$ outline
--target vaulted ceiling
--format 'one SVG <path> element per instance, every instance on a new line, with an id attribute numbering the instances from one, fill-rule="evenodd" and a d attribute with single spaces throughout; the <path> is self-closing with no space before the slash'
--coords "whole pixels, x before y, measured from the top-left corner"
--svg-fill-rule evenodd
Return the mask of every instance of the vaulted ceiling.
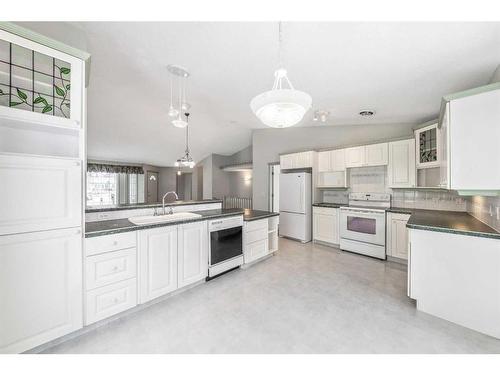
<path id="1" fill-rule="evenodd" d="M 169 78 L 166 67 L 169 63 L 186 67 L 192 74 L 189 80 L 188 100 L 191 104 L 191 149 L 197 161 L 211 153 L 231 154 L 251 144 L 251 130 L 263 127 L 248 107 L 251 97 L 272 87 L 273 73 L 277 65 L 277 23 L 259 23 L 255 22 L 227 23 L 168 22 L 158 23 L 96 22 L 29 24 L 25 26 L 70 44 L 69 37 L 84 45 L 92 55 L 91 77 L 88 89 L 88 156 L 97 159 L 142 162 L 165 166 L 171 165 L 184 152 L 184 130 L 172 127 L 167 117 L 169 101 Z M 438 113 L 441 96 L 487 83 L 500 60 L 500 23 L 303 23 L 285 22 L 283 26 L 284 48 L 284 64 L 295 87 L 312 95 L 314 109 L 326 109 L 332 113 L 326 124 L 313 123 L 311 110 L 299 126 L 333 126 L 341 124 L 416 123 L 430 119 Z M 358 116 L 359 109 L 375 109 L 377 115 L 368 119 Z"/>

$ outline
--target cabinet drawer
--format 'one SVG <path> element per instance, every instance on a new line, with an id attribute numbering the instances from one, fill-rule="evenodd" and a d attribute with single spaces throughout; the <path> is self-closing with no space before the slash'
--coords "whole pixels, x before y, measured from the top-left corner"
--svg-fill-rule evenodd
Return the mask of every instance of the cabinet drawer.
<path id="1" fill-rule="evenodd" d="M 86 293 L 86 325 L 90 324 L 131 308 L 137 305 L 137 282 L 136 278 L 135 278 L 95 289 Z"/>
<path id="2" fill-rule="evenodd" d="M 87 257 L 85 260 L 86 274 L 86 290 L 89 290 L 107 285 L 134 277 L 136 277 L 137 257 L 136 248 L 131 248 L 129 249 L 116 251 Z"/>
<path id="3" fill-rule="evenodd" d="M 244 255 L 245 263 L 249 263 L 262 257 L 268 254 L 268 243 L 267 239 L 265 240 L 258 241 L 247 245 L 245 247 Z"/>
<path id="4" fill-rule="evenodd" d="M 268 224 L 268 220 L 266 219 L 268 218 L 264 219 L 252 221 L 245 222 L 245 231 L 249 232 L 252 231 L 261 229 L 265 228 L 267 231 Z"/>
<path id="5" fill-rule="evenodd" d="M 399 220 L 408 221 L 411 215 L 407 214 L 395 213 L 391 213 L 391 219 L 394 220 Z"/>
<path id="6" fill-rule="evenodd" d="M 260 240 L 266 240 L 268 236 L 268 232 L 267 225 L 266 227 L 251 231 L 246 231 L 245 234 L 245 243 L 248 244 Z"/>
<path id="7" fill-rule="evenodd" d="M 88 256 L 127 248 L 136 247 L 136 232 L 128 232 L 126 233 L 122 233 L 107 235 L 96 237 L 86 239 L 86 245 L 85 254 Z"/>
<path id="8" fill-rule="evenodd" d="M 332 215 L 332 216 L 336 215 L 336 210 L 338 210 L 337 208 L 319 207 L 313 207 L 313 214 L 319 214 L 328 215 Z"/>

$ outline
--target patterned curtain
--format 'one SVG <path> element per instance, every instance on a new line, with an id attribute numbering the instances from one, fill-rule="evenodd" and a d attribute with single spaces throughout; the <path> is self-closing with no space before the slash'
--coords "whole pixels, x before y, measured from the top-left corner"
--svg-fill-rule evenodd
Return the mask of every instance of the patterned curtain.
<path id="1" fill-rule="evenodd" d="M 107 164 L 91 163 L 87 163 L 87 172 L 99 172 L 114 173 L 137 174 L 144 174 L 144 171 L 142 167 L 138 166 L 115 165 Z"/>

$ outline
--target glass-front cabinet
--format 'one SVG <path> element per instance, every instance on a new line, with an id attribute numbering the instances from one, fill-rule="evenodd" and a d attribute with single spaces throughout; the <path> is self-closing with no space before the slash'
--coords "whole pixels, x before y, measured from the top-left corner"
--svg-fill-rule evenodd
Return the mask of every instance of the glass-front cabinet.
<path id="1" fill-rule="evenodd" d="M 437 123 L 435 123 L 416 130 L 415 129 L 416 147 L 416 164 L 417 168 L 428 168 L 439 167 L 440 165 L 439 135 Z"/>

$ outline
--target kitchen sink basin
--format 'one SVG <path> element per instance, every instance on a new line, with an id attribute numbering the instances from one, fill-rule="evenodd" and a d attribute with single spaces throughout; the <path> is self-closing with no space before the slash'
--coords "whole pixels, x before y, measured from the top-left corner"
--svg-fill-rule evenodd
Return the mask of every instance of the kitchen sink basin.
<path id="1" fill-rule="evenodd" d="M 161 223 L 168 222 L 183 220 L 200 218 L 202 216 L 195 213 L 185 212 L 176 213 L 163 215 L 152 216 L 154 215 L 146 216 L 140 216 L 127 219 L 134 224 L 139 225 L 145 225 Z"/>

